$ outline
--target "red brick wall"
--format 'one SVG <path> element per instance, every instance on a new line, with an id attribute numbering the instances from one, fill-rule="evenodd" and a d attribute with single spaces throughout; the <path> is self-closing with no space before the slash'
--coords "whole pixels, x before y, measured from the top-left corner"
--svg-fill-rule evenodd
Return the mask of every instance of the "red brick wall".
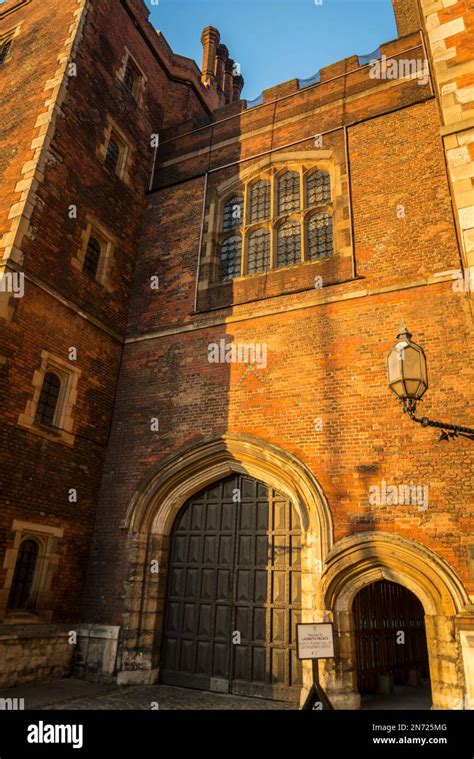
<path id="1" fill-rule="evenodd" d="M 64 527 L 64 538 L 58 544 L 63 560 L 53 582 L 55 621 L 78 619 L 82 583 L 87 561 L 104 455 L 114 401 L 130 291 L 145 200 L 153 158 L 149 137 L 164 125 L 179 122 L 194 114 L 201 119 L 206 112 L 203 96 L 182 81 L 170 81 L 165 64 L 166 43 L 156 42 L 156 50 L 146 42 L 151 32 L 144 16 L 137 30 L 122 0 L 102 0 L 90 3 L 76 57 L 77 77 L 71 77 L 48 154 L 48 163 L 37 190 L 38 199 L 30 221 L 35 234 L 23 238 L 25 298 L 16 300 L 13 321 L 0 323 L 0 350 L 6 362 L 0 365 L 3 421 L 1 436 L 2 457 L 0 527 L 0 551 L 12 545 L 11 521 L 17 519 Z M 6 125 L 12 135 L 2 154 L 12 159 L 2 178 L 2 205 L 4 217 L 23 164 L 31 157 L 28 147 L 34 135 L 33 127 L 45 96 L 43 90 L 46 80 L 52 78 L 77 3 L 73 0 L 62 3 L 33 1 L 7 17 L 7 26 L 24 19 L 21 33 L 14 43 L 11 62 L 5 65 L 8 103 Z M 70 346 L 77 348 L 77 360 L 71 365 L 81 370 L 74 413 L 74 447 L 43 439 L 16 424 L 32 394 L 33 373 L 40 367 L 42 349 L 66 361 Z M 81 245 L 87 214 L 91 214 L 118 239 L 110 280 L 111 292 L 81 273 L 71 263 Z M 107 169 L 97 155 L 109 114 L 128 138 L 135 152 L 128 185 Z M 139 106 L 117 80 L 116 73 L 121 66 L 125 44 L 148 77 L 143 104 Z M 70 487 L 78 490 L 78 503 L 67 501 Z M 69 205 L 77 205 L 78 219 L 69 219 Z M 6 575 L 0 560 L 0 588 Z"/>
<path id="2" fill-rule="evenodd" d="M 453 291 L 451 282 L 427 282 L 437 273 L 459 268 L 459 256 L 434 100 L 422 101 L 361 122 L 348 129 L 357 269 L 361 280 L 291 295 L 281 292 L 271 299 L 192 315 L 204 182 L 201 175 L 151 194 L 130 316 L 129 337 L 138 340 L 125 346 L 110 446 L 108 450 L 85 605 L 89 620 L 121 624 L 126 534 L 117 529 L 138 486 L 163 459 L 189 443 L 226 433 L 251 434 L 296 455 L 311 469 L 323 487 L 333 515 L 336 539 L 364 530 L 385 530 L 430 546 L 452 566 L 470 591 L 474 589 L 468 554 L 473 522 L 468 512 L 472 482 L 472 444 L 464 440 L 448 446 L 437 443 L 437 432 L 416 426 L 404 414 L 386 386 L 385 354 L 394 342 L 401 319 L 406 321 L 418 342 L 427 350 L 431 386 L 422 410 L 427 416 L 469 424 L 472 350 L 468 341 L 473 322 L 465 295 Z M 269 364 L 262 370 L 236 364 L 209 364 L 208 345 L 222 338 L 233 343 L 267 343 Z M 429 507 L 423 512 L 415 506 L 369 506 L 369 487 L 384 480 L 389 484 L 429 485 Z M 168 169 L 181 178 L 200 173 L 186 164 Z M 254 276 L 239 283 L 239 295 L 254 291 Z M 406 104 L 407 94 L 394 90 L 392 108 Z M 160 274 L 160 291 L 150 292 L 149 275 Z M 229 145 L 228 152 L 252 151 L 252 138 L 242 146 Z M 274 134 L 285 144 L 285 129 L 277 123 Z M 160 432 L 150 431 L 150 418 L 159 417 Z M 304 266 L 294 268 L 294 278 L 304 277 Z M 383 113 L 387 96 L 385 92 L 377 105 Z M 322 431 L 315 430 L 315 420 L 322 418 Z M 219 160 L 213 154 L 205 159 L 212 165 Z M 188 136 L 185 152 L 191 151 L 192 138 Z M 373 104 L 368 96 L 366 103 L 369 115 Z M 292 137 L 297 136 L 296 125 L 290 125 Z M 273 275 L 262 277 L 270 285 Z M 405 216 L 396 217 L 402 205 Z"/>
<path id="3" fill-rule="evenodd" d="M 41 228 L 34 241 L 25 240 L 24 249 L 27 269 L 112 329 L 121 332 L 124 327 L 145 195 L 149 182 L 153 156 L 150 140 L 152 134 L 159 132 L 163 123 L 169 82 L 165 73 L 130 20 L 122 3 L 117 0 L 101 0 L 88 15 L 77 60 L 78 76 L 70 80 L 69 95 L 64 106 L 64 118 L 58 122 L 51 152 L 56 164 L 46 172 L 45 182 L 40 186 L 38 193 L 45 207 L 34 214 L 31 221 Z M 94 215 L 118 240 L 110 278 L 113 291 L 109 292 L 71 265 L 71 259 L 80 247 L 87 213 Z M 125 182 L 104 166 L 97 152 L 103 142 L 107 116 L 111 117 L 125 134 L 133 150 L 133 159 L 129 169 L 130 183 Z M 148 77 L 143 104 L 139 105 L 117 80 L 116 74 L 122 63 L 125 44 Z M 188 103 L 188 87 L 171 83 L 171 90 L 185 89 L 183 111 L 178 100 L 167 114 L 168 121 L 179 121 L 192 110 L 192 102 Z M 78 219 L 69 219 L 68 208 L 71 203 L 78 206 Z"/>
<path id="4" fill-rule="evenodd" d="M 13 321 L 3 325 L 0 377 L 4 411 L 2 489 L 7 495 L 1 509 L 0 546 L 10 546 L 13 517 L 65 526 L 61 568 L 55 580 L 55 620 L 78 619 L 80 598 L 105 454 L 96 535 L 90 560 L 85 609 L 87 621 L 122 622 L 126 534 L 119 529 L 132 495 L 154 466 L 187 443 L 227 432 L 252 434 L 295 454 L 314 472 L 329 499 L 337 539 L 361 530 L 385 529 L 428 545 L 453 566 L 469 590 L 474 590 L 468 563 L 472 445 L 467 441 L 438 446 L 436 433 L 416 426 L 404 415 L 386 387 L 385 355 L 403 318 L 428 353 L 431 385 L 423 411 L 436 418 L 469 423 L 472 318 L 465 295 L 453 291 L 450 282 L 429 282 L 436 273 L 460 266 L 435 104 L 429 87 L 410 81 L 381 87 L 352 57 L 322 71 L 322 86 L 297 92 L 296 81 L 267 90 L 263 107 L 247 111 L 238 103 L 215 112 L 213 128 L 186 133 L 209 120 L 208 107 L 218 101 L 201 88 L 193 63 L 174 55 L 141 15 L 138 31 L 121 0 L 92 1 L 77 59 L 79 77 L 71 79 L 51 148 L 51 160 L 38 190 L 40 201 L 34 212 L 35 239 L 24 238 L 25 272 L 68 301 L 69 306 L 28 281 L 25 298 L 17 302 Z M 334 280 L 347 278 L 349 259 L 314 266 L 330 286 L 317 293 L 308 287 L 307 266 L 246 280 L 200 302 L 201 314 L 193 314 L 205 171 L 245 159 L 250 166 L 254 155 L 304 139 L 297 151 L 312 148 L 315 133 L 348 127 L 357 280 L 335 285 Z M 54 71 L 75 3 L 62 2 L 60 12 L 37 0 L 14 12 L 26 22 L 12 52 L 18 56 L 22 98 L 13 100 L 12 143 L 1 148 L 7 198 L 18 180 L 20 166 L 31 157 L 28 148 L 43 95 L 37 94 Z M 43 348 L 65 360 L 69 346 L 76 346 L 81 376 L 74 415 L 76 440 L 73 448 L 36 437 L 16 424 L 32 392 L 31 382 Z M 119 239 L 109 293 L 86 279 L 71 264 L 89 211 Z M 109 113 L 136 147 L 129 187 L 108 172 L 96 155 Z M 431 503 L 425 513 L 412 506 L 368 506 L 368 488 L 384 479 L 389 483 L 429 485 Z M 223 337 L 228 341 L 268 344 L 267 368 L 209 364 L 207 346 Z M 144 106 L 140 110 L 115 79 L 126 44 L 149 77 Z M 166 142 L 159 153 L 154 192 L 143 202 L 151 168 L 150 133 L 158 130 Z M 127 332 L 129 339 L 161 329 L 172 333 L 126 345 L 118 383 L 122 336 L 125 331 L 131 289 L 133 294 Z M 388 56 L 420 43 L 418 34 L 382 47 Z M 341 131 L 334 131 L 327 145 L 340 153 L 344 148 Z M 67 209 L 70 203 L 78 204 L 78 220 L 68 220 Z M 78 487 L 79 503 L 69 504 L 66 491 Z M 160 290 L 150 292 L 149 276 L 160 276 Z M 199 149 L 204 152 L 183 162 L 165 164 Z M 160 418 L 160 433 L 150 432 L 150 417 Z M 209 198 L 222 173 L 218 171 L 209 179 Z M 108 432 L 117 389 L 111 436 Z"/>
<path id="5" fill-rule="evenodd" d="M 33 158 L 31 143 L 36 135 L 35 123 L 39 115 L 46 110 L 44 104 L 48 96 L 44 89 L 47 81 L 53 77 L 58 67 L 57 55 L 68 35 L 68 26 L 74 22 L 73 13 L 77 6 L 76 0 L 65 0 L 56 7 L 54 13 L 45 13 L 44 3 L 35 0 L 9 13 L 5 13 L 17 4 L 17 0 L 11 0 L 0 7 L 0 36 L 21 24 L 20 34 L 14 39 L 8 62 L 2 65 L 0 99 L 0 180 L 1 184 L 0 203 L 0 237 L 10 229 L 11 222 L 9 216 L 11 206 L 19 200 L 19 195 L 15 190 L 16 184 L 22 179 L 21 170 L 26 162 Z"/>

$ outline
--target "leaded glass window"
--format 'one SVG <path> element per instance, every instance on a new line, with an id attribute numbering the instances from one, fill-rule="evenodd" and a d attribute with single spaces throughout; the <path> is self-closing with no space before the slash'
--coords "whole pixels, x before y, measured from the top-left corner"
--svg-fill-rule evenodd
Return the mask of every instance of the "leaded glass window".
<path id="1" fill-rule="evenodd" d="M 330 213 L 322 212 L 311 216 L 308 223 L 307 234 L 308 257 L 311 261 L 333 255 L 333 228 L 332 217 Z"/>
<path id="2" fill-rule="evenodd" d="M 291 163 L 289 168 L 280 169 L 277 163 L 271 177 L 264 168 L 260 177 L 252 177 L 249 182 L 242 178 L 237 178 L 230 195 L 225 196 L 219 207 L 220 221 L 215 240 L 216 269 L 221 280 L 294 266 L 304 261 L 318 261 L 334 254 L 333 222 L 333 203 L 331 195 L 331 178 L 325 161 L 324 169 L 316 165 L 307 169 L 303 159 L 298 165 Z"/>
<path id="3" fill-rule="evenodd" d="M 300 210 L 300 177 L 298 173 L 293 171 L 288 171 L 278 177 L 278 215 L 286 215 Z"/>
<path id="4" fill-rule="evenodd" d="M 240 276 L 241 270 L 242 240 L 239 235 L 235 235 L 228 238 L 221 244 L 220 261 L 220 276 L 221 280 L 226 281 L 238 276 Z"/>
<path id="5" fill-rule="evenodd" d="M 12 41 L 12 39 L 5 39 L 7 40 L 0 41 L 0 65 L 4 63 L 7 57 L 11 47 Z"/>
<path id="6" fill-rule="evenodd" d="M 137 75 L 135 69 L 129 64 L 127 64 L 125 71 L 123 80 L 123 84 L 126 90 L 132 94 L 134 93 L 135 83 L 137 79 Z"/>
<path id="7" fill-rule="evenodd" d="M 312 171 L 307 177 L 306 182 L 306 204 L 308 207 L 316 205 L 320 205 L 329 204 L 331 201 L 331 194 L 330 177 L 328 172 L 320 171 Z"/>
<path id="8" fill-rule="evenodd" d="M 289 266 L 301 262 L 301 246 L 300 223 L 296 221 L 290 221 L 279 226 L 277 233 L 277 268 Z"/>
<path id="9" fill-rule="evenodd" d="M 118 165 L 120 154 L 120 149 L 119 145 L 115 139 L 111 137 L 108 144 L 107 149 L 105 161 L 107 165 L 115 171 L 116 171 Z"/>
<path id="10" fill-rule="evenodd" d="M 39 549 L 38 544 L 35 540 L 29 539 L 25 539 L 21 544 L 19 549 L 11 588 L 8 601 L 7 608 L 13 610 L 25 610 L 32 607 L 31 593 L 38 556 Z"/>
<path id="11" fill-rule="evenodd" d="M 53 372 L 47 372 L 44 377 L 36 412 L 35 421 L 43 426 L 54 427 L 54 419 L 59 398 L 60 388 L 61 383 L 58 375 Z"/>
<path id="12" fill-rule="evenodd" d="M 259 229 L 250 234 L 248 241 L 248 274 L 252 274 L 261 272 L 268 271 L 270 267 L 270 234 L 268 230 L 264 229 Z"/>
<path id="13" fill-rule="evenodd" d="M 227 201 L 224 206 L 223 217 L 223 231 L 227 231 L 242 226 L 243 206 L 243 198 L 236 196 Z"/>
<path id="14" fill-rule="evenodd" d="M 267 180 L 259 180 L 252 185 L 250 189 L 249 210 L 249 223 L 255 223 L 269 219 L 270 213 L 270 182 Z"/>
<path id="15" fill-rule="evenodd" d="M 88 243 L 83 265 L 83 272 L 85 273 L 93 279 L 95 279 L 97 274 L 101 252 L 101 245 L 95 237 L 90 237 Z"/>

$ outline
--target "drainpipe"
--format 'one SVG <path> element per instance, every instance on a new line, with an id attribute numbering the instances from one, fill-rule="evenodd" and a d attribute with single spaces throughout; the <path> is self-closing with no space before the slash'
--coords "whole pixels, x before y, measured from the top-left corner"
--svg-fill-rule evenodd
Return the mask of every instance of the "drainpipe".
<path id="1" fill-rule="evenodd" d="M 207 197 L 208 180 L 209 172 L 207 170 L 205 174 L 203 199 L 199 240 L 198 260 L 197 267 L 195 288 L 194 307 L 193 313 L 197 313 L 198 293 L 200 273 L 201 263 L 202 249 L 204 228 L 205 212 Z"/>
<path id="2" fill-rule="evenodd" d="M 353 278 L 357 278 L 356 261 L 354 238 L 353 220 L 352 201 L 351 181 L 348 136 L 348 129 L 345 124 L 343 128 L 344 136 L 344 145 L 347 181 L 348 204 L 349 214 L 350 242 L 352 254 L 352 274 Z"/>

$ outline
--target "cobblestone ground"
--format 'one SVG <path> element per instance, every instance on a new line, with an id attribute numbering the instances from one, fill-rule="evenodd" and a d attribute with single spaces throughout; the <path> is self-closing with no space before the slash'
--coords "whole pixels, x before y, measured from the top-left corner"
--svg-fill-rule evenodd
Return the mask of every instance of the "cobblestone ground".
<path id="1" fill-rule="evenodd" d="M 246 698 L 225 694 L 219 694 L 163 685 L 152 686 L 134 687 L 119 689 L 111 693 L 52 704 L 41 708 L 48 710 L 59 710 L 63 709 L 80 710 L 149 710 L 153 708 L 163 710 L 268 710 L 295 709 L 296 705 L 254 698 Z"/>
<path id="2" fill-rule="evenodd" d="M 23 699 L 25 710 L 149 710 L 153 709 L 166 710 L 289 710 L 297 709 L 297 705 L 256 698 L 251 698 L 219 693 L 213 693 L 165 685 L 139 686 L 128 687 L 87 682 L 73 678 L 69 678 L 38 683 L 0 690 L 0 698 L 11 699 Z"/>
<path id="3" fill-rule="evenodd" d="M 296 710 L 298 705 L 255 698 L 249 698 L 164 685 L 121 687 L 88 682 L 73 678 L 69 678 L 0 690 L 0 699 L 23 699 L 25 710 L 149 710 L 158 708 L 160 710 Z M 416 689 L 397 686 L 392 697 L 380 696 L 365 696 L 361 705 L 364 710 L 429 710 L 431 706 L 429 687 Z"/>

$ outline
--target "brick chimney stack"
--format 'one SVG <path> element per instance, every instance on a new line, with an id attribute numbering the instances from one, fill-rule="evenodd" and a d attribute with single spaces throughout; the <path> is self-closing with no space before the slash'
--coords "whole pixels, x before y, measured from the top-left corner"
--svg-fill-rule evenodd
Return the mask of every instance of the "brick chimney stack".
<path id="1" fill-rule="evenodd" d="M 203 54 L 201 80 L 206 87 L 214 89 L 221 105 L 230 103 L 239 100 L 244 83 L 244 80 L 233 59 L 229 57 L 229 51 L 226 45 L 220 43 L 220 33 L 215 27 L 209 26 L 203 30 L 201 37 L 203 48 Z"/>
<path id="2" fill-rule="evenodd" d="M 216 82 L 218 86 L 223 92 L 224 88 L 224 78 L 225 66 L 227 59 L 228 61 L 229 53 L 228 49 L 224 44 L 219 44 L 217 48 L 216 63 L 215 70 L 215 74 Z"/>
<path id="3" fill-rule="evenodd" d="M 224 73 L 224 88 L 223 86 L 225 101 L 226 103 L 230 103 L 232 101 L 233 79 L 233 74 L 235 62 L 232 58 L 228 58 L 225 64 Z"/>
<path id="4" fill-rule="evenodd" d="M 233 76 L 232 93 L 232 102 L 239 101 L 241 97 L 241 92 L 243 88 L 244 84 L 244 78 L 239 74 Z"/>
<path id="5" fill-rule="evenodd" d="M 216 58 L 217 50 L 220 40 L 220 35 L 218 30 L 212 26 L 208 26 L 202 31 L 201 40 L 203 47 L 202 72 L 201 77 L 202 82 L 207 86 L 212 86 L 215 82 Z"/>

